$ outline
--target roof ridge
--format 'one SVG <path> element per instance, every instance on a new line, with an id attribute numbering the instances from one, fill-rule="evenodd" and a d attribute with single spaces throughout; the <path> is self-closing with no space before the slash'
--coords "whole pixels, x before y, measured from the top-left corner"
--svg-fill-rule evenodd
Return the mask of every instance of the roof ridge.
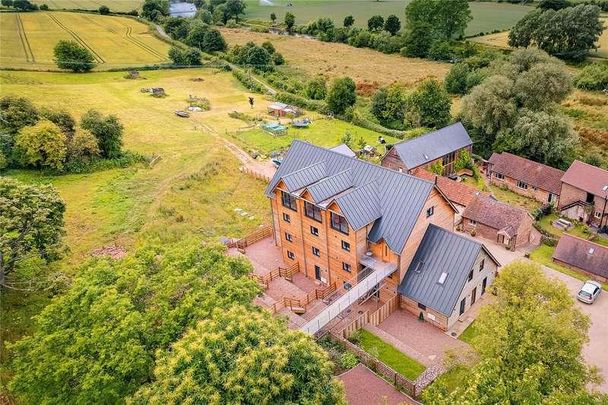
<path id="1" fill-rule="evenodd" d="M 592 240 L 585 239 L 579 236 L 571 234 L 564 232 L 561 237 L 566 236 L 579 240 L 598 246 L 604 249 L 608 250 L 608 246 L 605 246 L 596 242 L 590 241 Z"/>
<path id="2" fill-rule="evenodd" d="M 456 121 L 458 122 L 453 123 L 441 128 L 433 130 L 424 134 L 407 139 L 404 139 L 399 142 L 397 142 L 394 146 L 405 143 L 424 138 L 428 136 L 432 135 L 447 128 L 449 128 L 462 123 L 461 121 Z"/>

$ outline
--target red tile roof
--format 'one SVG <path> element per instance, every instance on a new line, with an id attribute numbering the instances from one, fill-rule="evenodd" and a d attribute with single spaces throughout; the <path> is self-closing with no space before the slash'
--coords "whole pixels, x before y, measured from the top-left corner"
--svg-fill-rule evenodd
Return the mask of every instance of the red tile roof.
<path id="1" fill-rule="evenodd" d="M 603 198 L 608 194 L 608 190 L 602 190 L 606 187 L 608 187 L 608 171 L 586 163 L 576 160 L 572 164 L 562 177 L 561 181 L 588 192 Z"/>
<path id="2" fill-rule="evenodd" d="M 489 196 L 489 193 L 480 191 L 474 187 L 464 184 L 465 183 L 455 181 L 443 176 L 439 176 L 419 168 L 412 173 L 417 177 L 435 182 L 437 186 L 451 202 L 466 207 L 479 195 Z"/>
<path id="3" fill-rule="evenodd" d="M 531 186 L 559 195 L 561 190 L 561 179 L 564 174 L 564 171 L 515 155 L 505 152 L 501 153 L 493 153 L 489 160 L 491 171 L 499 173 L 511 178 L 522 181 Z"/>
<path id="4" fill-rule="evenodd" d="M 603 246 L 578 237 L 573 236 L 565 233 L 560 239 L 555 251 L 553 255 L 553 259 L 558 260 L 571 266 L 576 267 L 590 273 L 607 278 L 608 278 L 608 247 Z"/>
<path id="5" fill-rule="evenodd" d="M 522 221 L 529 217 L 528 212 L 522 209 L 498 201 L 491 197 L 479 196 L 472 203 L 468 205 L 463 214 L 463 218 L 469 219 L 497 230 L 503 230 L 512 236 L 519 227 Z"/>

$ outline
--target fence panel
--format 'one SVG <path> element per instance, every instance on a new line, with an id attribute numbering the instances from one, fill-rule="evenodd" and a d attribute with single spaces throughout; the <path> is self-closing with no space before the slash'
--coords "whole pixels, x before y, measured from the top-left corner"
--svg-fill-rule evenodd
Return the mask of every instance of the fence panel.
<path id="1" fill-rule="evenodd" d="M 392 313 L 398 308 L 398 296 L 396 295 L 390 299 L 381 307 L 369 316 L 369 323 L 375 326 L 377 326 L 382 322 Z"/>

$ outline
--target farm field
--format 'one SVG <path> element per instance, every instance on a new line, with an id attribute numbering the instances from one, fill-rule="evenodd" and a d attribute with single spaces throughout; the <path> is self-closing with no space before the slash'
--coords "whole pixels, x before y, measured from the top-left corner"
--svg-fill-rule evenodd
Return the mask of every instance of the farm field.
<path id="1" fill-rule="evenodd" d="M 96 70 L 106 70 L 111 68 L 137 66 L 166 62 L 169 45 L 150 34 L 147 25 L 126 17 L 104 16 L 78 13 L 56 12 L 37 12 L 35 13 L 0 13 L 0 67 L 39 70 L 57 69 L 53 61 L 53 49 L 58 40 L 74 40 L 90 50 L 98 64 Z"/>
<path id="2" fill-rule="evenodd" d="M 405 13 L 405 8 L 410 0 L 384 0 L 379 2 L 374 0 L 280 0 L 272 1 L 246 0 L 247 5 L 246 14 L 248 18 L 269 20 L 270 13 L 276 13 L 280 22 L 287 11 L 295 15 L 297 24 L 304 24 L 319 17 L 331 17 L 340 27 L 346 15 L 353 15 L 355 19 L 355 25 L 365 26 L 370 17 L 378 14 L 386 17 L 391 14 L 397 15 L 403 21 Z M 472 35 L 483 32 L 508 29 L 526 14 L 533 9 L 532 7 L 506 3 L 486 2 L 469 2 L 473 18 L 466 31 L 466 35 Z M 286 6 L 291 2 L 292 6 Z"/>
<path id="3" fill-rule="evenodd" d="M 43 4 L 47 4 L 50 8 L 59 10 L 64 9 L 97 10 L 101 5 L 105 5 L 109 7 L 111 11 L 126 12 L 133 10 L 139 10 L 144 0 L 33 0 L 32 2 L 39 5 Z"/>
<path id="4" fill-rule="evenodd" d="M 345 44 L 329 43 L 307 38 L 282 36 L 264 33 L 257 33 L 239 29 L 221 29 L 222 33 L 229 45 L 243 44 L 249 41 L 260 43 L 270 40 L 278 51 L 283 54 L 287 62 L 287 69 L 295 69 L 306 75 L 322 74 L 330 78 L 348 75 L 358 82 L 365 82 L 383 84 L 388 84 L 396 81 L 409 85 L 413 84 L 427 77 L 443 78 L 452 65 L 423 59 L 407 58 L 397 55 L 387 55 L 371 49 L 363 48 L 356 48 Z"/>

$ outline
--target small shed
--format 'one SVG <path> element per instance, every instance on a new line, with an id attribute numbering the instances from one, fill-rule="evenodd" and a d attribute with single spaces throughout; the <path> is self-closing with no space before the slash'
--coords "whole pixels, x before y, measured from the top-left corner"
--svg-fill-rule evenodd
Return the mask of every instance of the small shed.
<path id="1" fill-rule="evenodd" d="M 195 16 L 197 9 L 195 5 L 191 3 L 183 2 L 176 2 L 170 4 L 169 9 L 169 13 L 171 17 L 191 18 Z"/>
<path id="2" fill-rule="evenodd" d="M 268 107 L 268 112 L 269 114 L 277 117 L 294 116 L 296 117 L 300 115 L 300 112 L 297 107 L 292 106 L 284 103 L 278 102 L 273 102 Z"/>

